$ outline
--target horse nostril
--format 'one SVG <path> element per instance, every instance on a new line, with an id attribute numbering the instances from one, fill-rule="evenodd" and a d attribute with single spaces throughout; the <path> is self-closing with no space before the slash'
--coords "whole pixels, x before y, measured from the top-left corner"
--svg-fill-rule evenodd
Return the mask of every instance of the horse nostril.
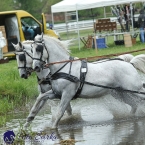
<path id="1" fill-rule="evenodd" d="M 22 73 L 21 78 L 27 79 L 27 75 L 23 74 Z"/>
<path id="2" fill-rule="evenodd" d="M 25 76 L 25 74 L 23 74 L 22 73 L 21 78 L 24 78 Z"/>
<path id="3" fill-rule="evenodd" d="M 40 69 L 37 65 L 35 68 L 35 71 L 40 72 Z"/>

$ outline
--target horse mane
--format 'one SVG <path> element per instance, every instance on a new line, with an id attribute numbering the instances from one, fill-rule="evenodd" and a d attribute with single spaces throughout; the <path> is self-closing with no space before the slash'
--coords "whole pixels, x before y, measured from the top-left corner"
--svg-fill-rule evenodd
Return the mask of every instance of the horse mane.
<path id="1" fill-rule="evenodd" d="M 70 45 L 72 40 L 61 41 L 58 39 L 57 38 L 46 35 L 42 36 L 47 39 L 50 39 L 54 41 L 59 45 L 67 52 L 70 54 L 71 52 L 69 48 Z M 35 38 L 36 38 L 36 37 L 35 36 Z"/>
<path id="2" fill-rule="evenodd" d="M 16 51 L 22 51 L 22 48 L 20 48 L 18 43 L 14 46 Z"/>
<path id="3" fill-rule="evenodd" d="M 136 56 L 129 62 L 132 64 L 133 64 L 133 66 L 142 72 L 145 73 L 145 54 L 140 54 Z"/>
<path id="4" fill-rule="evenodd" d="M 124 55 L 120 55 L 116 58 L 119 58 L 127 62 L 129 62 L 135 57 L 131 54 L 122 54 Z"/>
<path id="5" fill-rule="evenodd" d="M 26 40 L 21 43 L 23 44 L 31 44 L 35 41 L 31 40 Z"/>
<path id="6" fill-rule="evenodd" d="M 31 52 L 31 44 L 35 41 L 29 40 L 25 40 L 27 41 L 23 41 L 22 44 L 24 47 L 25 51 L 30 52 Z M 20 52 L 23 51 L 23 48 L 20 47 L 18 42 L 14 47 L 15 47 L 16 51 Z"/>

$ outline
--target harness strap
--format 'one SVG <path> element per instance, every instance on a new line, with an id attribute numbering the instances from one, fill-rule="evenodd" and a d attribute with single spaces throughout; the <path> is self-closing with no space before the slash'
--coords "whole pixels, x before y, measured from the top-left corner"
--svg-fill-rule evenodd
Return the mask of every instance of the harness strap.
<path id="1" fill-rule="evenodd" d="M 74 60 L 74 59 L 71 55 L 69 59 L 72 60 L 70 63 L 69 75 L 70 74 L 71 74 L 72 61 Z"/>
<path id="2" fill-rule="evenodd" d="M 80 80 L 76 77 L 66 73 L 60 72 L 53 74 L 50 78 L 50 80 L 65 79 L 75 83 L 80 82 Z M 61 99 L 61 94 L 57 93 L 53 90 L 53 87 L 52 89 L 54 94 L 58 96 L 59 99 Z"/>
<path id="3" fill-rule="evenodd" d="M 80 95 L 85 82 L 85 78 L 88 70 L 87 67 L 87 61 L 86 60 L 82 60 L 81 63 L 80 74 L 80 78 L 79 82 L 80 80 L 80 85 L 74 97 L 72 98 L 75 99 L 78 97 L 80 96 L 78 95 Z"/>
<path id="4" fill-rule="evenodd" d="M 76 77 L 66 73 L 60 72 L 58 73 L 57 73 L 52 76 L 51 75 L 51 80 L 64 79 L 68 80 L 72 82 L 76 82 L 74 83 L 79 82 L 79 79 Z"/>
<path id="5" fill-rule="evenodd" d="M 74 76 L 69 73 L 69 74 L 61 72 L 58 72 L 58 71 L 51 76 L 50 79 L 50 80 L 65 79 L 75 83 L 80 82 L 79 88 L 78 89 L 74 97 L 72 98 L 75 99 L 79 96 L 81 92 L 85 82 L 85 78 L 87 73 L 87 62 L 88 61 L 84 60 L 82 61 L 81 62 L 80 75 L 80 79 L 78 79 L 78 78 Z M 61 95 L 58 96 L 61 98 Z"/>
<path id="6" fill-rule="evenodd" d="M 45 78 L 40 79 L 37 75 L 37 80 L 40 87 L 42 93 L 46 93 L 45 92 L 41 85 L 46 85 L 44 84 L 49 85 L 47 84 L 51 85 L 50 80 L 49 73 L 48 76 Z"/>
<path id="7" fill-rule="evenodd" d="M 39 79 L 37 76 L 38 83 L 39 85 L 44 84 L 49 84 L 50 86 L 50 78 L 45 78 Z"/>
<path id="8" fill-rule="evenodd" d="M 57 73 L 66 66 L 69 62 L 67 62 L 53 74 L 50 76 L 53 77 L 53 75 L 59 74 Z M 73 60 L 73 57 L 70 57 L 70 60 Z M 70 68 L 69 72 L 71 72 L 71 66 L 70 64 Z"/>
<path id="9" fill-rule="evenodd" d="M 145 95 L 145 92 L 136 91 L 124 89 L 119 87 L 113 87 L 107 86 L 96 84 L 90 82 L 84 81 L 84 83 L 89 85 L 103 88 L 113 90 L 122 91 L 132 93 L 142 94 Z"/>

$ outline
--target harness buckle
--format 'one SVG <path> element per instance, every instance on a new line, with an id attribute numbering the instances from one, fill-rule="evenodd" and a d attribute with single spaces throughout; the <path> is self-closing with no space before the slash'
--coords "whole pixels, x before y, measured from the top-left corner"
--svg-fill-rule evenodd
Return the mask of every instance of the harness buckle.
<path id="1" fill-rule="evenodd" d="M 72 76 L 72 80 L 75 82 L 79 82 L 79 79 L 77 78 L 78 77 Z"/>
<path id="2" fill-rule="evenodd" d="M 87 68 L 81 68 L 81 72 L 84 73 L 88 72 L 87 71 Z"/>

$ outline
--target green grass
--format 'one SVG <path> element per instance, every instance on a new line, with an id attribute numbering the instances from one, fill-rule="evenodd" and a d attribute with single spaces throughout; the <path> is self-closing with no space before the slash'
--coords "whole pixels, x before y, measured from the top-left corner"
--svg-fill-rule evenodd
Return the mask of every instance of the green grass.
<path id="1" fill-rule="evenodd" d="M 18 72 L 17 65 L 15 60 L 11 60 L 10 62 L 5 64 L 1 64 L 0 73 L 1 73 L 0 78 L 0 91 L 3 96 L 10 96 L 10 100 L 12 97 L 12 99 L 16 99 L 21 96 L 23 97 L 28 96 L 32 96 L 33 94 L 36 95 L 35 91 L 37 86 L 36 83 L 36 79 L 34 73 L 28 80 L 22 79 L 21 79 Z M 31 88 L 29 87 L 32 86 Z"/>
<path id="2" fill-rule="evenodd" d="M 106 37 L 106 43 L 108 47 L 109 48 L 103 49 L 97 49 L 88 48 L 84 48 L 84 45 L 81 40 L 80 42 L 81 46 L 79 51 L 79 49 L 78 40 L 74 41 L 74 44 L 70 47 L 72 54 L 72 55 L 83 58 L 84 57 L 89 57 L 94 56 L 105 55 L 113 53 L 121 53 L 130 51 L 137 50 L 145 48 L 145 46 L 144 44 L 140 42 L 139 38 L 139 34 L 138 37 L 136 39 L 136 44 L 131 47 L 126 47 L 123 45 L 115 45 L 114 40 L 114 36 L 112 36 Z M 60 33 L 60 36 L 62 40 L 70 39 L 74 40 L 72 39 L 78 38 L 78 33 L 75 31 L 71 31 L 73 32 L 69 32 L 67 36 L 66 32 Z M 80 37 L 84 37 L 87 41 L 88 35 L 90 35 L 94 36 L 95 34 L 93 32 L 93 27 L 92 29 L 82 30 L 79 31 L 80 35 Z M 123 40 L 123 35 L 120 35 L 118 39 L 119 40 Z M 137 53 L 133 53 L 133 55 L 138 55 L 136 54 L 145 53 L 143 52 L 139 52 Z M 120 27 L 121 26 L 116 26 L 119 28 L 117 28 L 119 31 Z M 97 32 L 96 35 L 98 34 Z M 104 33 L 106 33 L 105 31 Z"/>
<path id="3" fill-rule="evenodd" d="M 37 86 L 37 81 L 34 73 L 28 80 L 22 79 L 20 78 L 17 67 L 16 60 L 10 60 L 9 63 L 1 64 L 0 65 L 0 93 L 1 91 L 0 98 L 0 126 L 4 124 L 9 118 L 7 115 L 9 112 L 14 112 L 15 109 L 21 110 L 25 108 L 24 107 L 27 101 L 34 97 L 38 95 Z"/>
<path id="4" fill-rule="evenodd" d="M 99 56 L 111 54 L 122 53 L 131 51 L 138 50 L 145 48 L 144 44 L 143 44 L 139 42 L 136 43 L 136 44 L 131 47 L 124 47 L 124 45 L 116 46 L 114 45 L 116 44 L 112 45 L 108 45 L 108 48 L 102 49 L 95 49 L 85 48 L 81 47 L 81 49 L 79 52 L 78 47 L 77 48 L 75 47 L 71 48 L 71 53 L 75 56 L 82 58 L 84 57 Z M 144 51 L 140 52 L 133 53 L 133 55 L 138 55 L 136 54 L 144 53 Z"/>

